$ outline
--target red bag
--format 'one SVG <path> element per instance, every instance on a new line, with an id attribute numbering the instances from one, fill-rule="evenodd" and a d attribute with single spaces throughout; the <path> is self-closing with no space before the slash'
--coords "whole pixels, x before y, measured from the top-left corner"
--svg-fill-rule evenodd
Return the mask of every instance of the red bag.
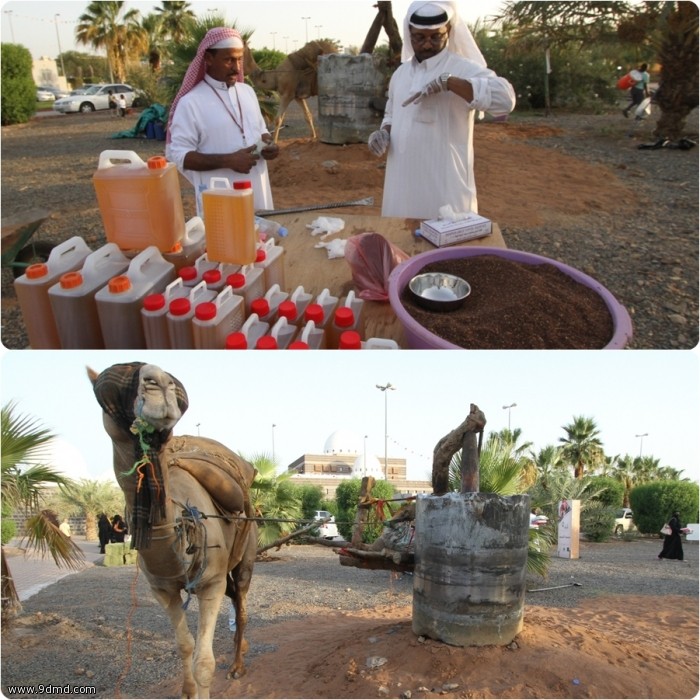
<path id="1" fill-rule="evenodd" d="M 353 281 L 359 297 L 364 300 L 383 301 L 388 301 L 388 279 L 391 272 L 396 266 L 411 257 L 378 233 L 366 232 L 351 237 L 346 240 L 345 257 L 351 268 Z"/>
<path id="2" fill-rule="evenodd" d="M 617 88 L 621 90 L 628 90 L 634 86 L 637 81 L 634 79 L 630 73 L 629 73 L 619 79 L 617 83 Z"/>

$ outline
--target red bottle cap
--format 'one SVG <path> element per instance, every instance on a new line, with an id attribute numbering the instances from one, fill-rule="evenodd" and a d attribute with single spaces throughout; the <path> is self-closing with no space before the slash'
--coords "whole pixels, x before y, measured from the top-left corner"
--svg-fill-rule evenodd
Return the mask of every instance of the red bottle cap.
<path id="1" fill-rule="evenodd" d="M 191 305 L 189 299 L 183 297 L 174 299 L 170 302 L 169 309 L 170 313 L 174 316 L 179 316 L 186 315 L 191 310 Z"/>
<path id="2" fill-rule="evenodd" d="M 204 321 L 210 320 L 216 317 L 217 309 L 216 304 L 212 302 L 202 302 L 196 306 L 195 311 L 195 315 L 197 319 Z"/>
<path id="3" fill-rule="evenodd" d="M 361 338 L 359 334 L 355 331 L 344 331 L 340 337 L 339 349 L 361 349 Z"/>
<path id="4" fill-rule="evenodd" d="M 197 269 L 193 266 L 183 266 L 178 272 L 179 277 L 184 281 L 194 281 L 197 277 Z"/>
<path id="5" fill-rule="evenodd" d="M 295 303 L 289 300 L 285 300 L 279 305 L 278 312 L 278 316 L 286 318 L 286 319 L 291 322 L 297 319 L 297 307 Z"/>
<path id="6" fill-rule="evenodd" d="M 355 321 L 354 317 L 354 313 L 352 309 L 348 307 L 339 307 L 335 312 L 335 323 L 338 327 L 345 328 L 349 328 L 353 326 Z"/>
<path id="7" fill-rule="evenodd" d="M 239 331 L 231 333 L 227 336 L 225 346 L 226 349 L 247 349 L 247 339 L 244 333 Z"/>
<path id="8" fill-rule="evenodd" d="M 301 349 L 310 349 L 309 345 L 303 341 L 298 340 L 300 341 L 295 341 L 291 343 L 288 347 L 288 349 L 294 350 Z"/>
<path id="9" fill-rule="evenodd" d="M 269 302 L 264 298 L 259 298 L 251 301 L 251 312 L 256 313 L 259 317 L 263 317 L 268 315 L 270 311 Z"/>
<path id="10" fill-rule="evenodd" d="M 234 289 L 239 289 L 245 286 L 246 278 L 244 273 L 232 273 L 227 277 L 226 281 L 227 285 L 229 285 Z"/>
<path id="11" fill-rule="evenodd" d="M 156 311 L 165 307 L 165 295 L 158 293 L 157 293 L 146 296 L 144 299 L 143 306 L 144 310 L 151 311 Z"/>
<path id="12" fill-rule="evenodd" d="M 220 269 L 211 269 L 203 272 L 203 279 L 207 285 L 212 284 L 217 284 L 221 279 L 222 275 Z"/>
<path id="13" fill-rule="evenodd" d="M 265 250 L 259 247 L 256 251 L 256 257 L 255 261 L 256 263 L 260 263 L 265 261 L 267 256 Z"/>
<path id="14" fill-rule="evenodd" d="M 305 322 L 311 321 L 312 319 L 317 326 L 323 322 L 324 316 L 323 307 L 316 303 L 307 305 L 304 316 Z"/>
<path id="15" fill-rule="evenodd" d="M 264 335 L 258 339 L 256 345 L 256 349 L 270 350 L 274 349 L 278 349 L 278 345 L 276 339 L 272 336 L 268 335 Z"/>
<path id="16" fill-rule="evenodd" d="M 252 185 L 251 181 L 246 181 L 242 180 L 244 181 L 235 181 L 233 184 L 233 188 L 234 190 L 238 190 L 251 189 Z"/>

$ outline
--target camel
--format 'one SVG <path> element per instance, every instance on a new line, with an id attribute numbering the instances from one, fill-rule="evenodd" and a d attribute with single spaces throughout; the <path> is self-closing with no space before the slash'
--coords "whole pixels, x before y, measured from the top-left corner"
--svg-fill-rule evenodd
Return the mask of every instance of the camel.
<path id="1" fill-rule="evenodd" d="M 88 368 L 95 395 L 103 411 L 103 425 L 113 444 L 114 473 L 125 496 L 133 548 L 138 549 L 138 566 L 145 574 L 154 596 L 171 619 L 183 668 L 182 698 L 208 698 L 215 667 L 212 643 L 218 614 L 225 594 L 236 608 L 237 625 L 234 640 L 234 659 L 228 671 L 228 678 L 238 678 L 245 673 L 243 654 L 248 650 L 244 636 L 247 620 L 246 595 L 250 585 L 257 544 L 257 531 L 248 495 L 255 473 L 253 466 L 220 443 L 206 438 L 172 435 L 173 428 L 187 408 L 187 394 L 179 381 L 155 365 L 134 362 L 114 365 L 99 374 Z M 189 630 L 184 610 L 193 594 L 198 597 L 199 616 L 196 642 Z M 182 590 L 187 597 L 183 605 Z"/>
<path id="2" fill-rule="evenodd" d="M 274 142 L 277 143 L 281 127 L 287 110 L 293 99 L 301 106 L 313 140 L 317 138 L 312 115 L 306 102 L 309 97 L 318 95 L 317 74 L 317 60 L 320 55 L 337 53 L 338 49 L 333 42 L 321 40 L 308 42 L 300 49 L 290 54 L 275 70 L 262 70 L 256 63 L 250 49 L 246 43 L 244 58 L 244 71 L 257 88 L 268 91 L 276 91 L 279 95 L 279 105 L 274 122 Z"/>

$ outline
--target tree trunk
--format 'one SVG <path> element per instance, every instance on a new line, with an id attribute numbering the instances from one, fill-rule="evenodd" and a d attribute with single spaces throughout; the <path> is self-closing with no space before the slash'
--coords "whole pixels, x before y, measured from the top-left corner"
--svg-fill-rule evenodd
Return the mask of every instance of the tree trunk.
<path id="1" fill-rule="evenodd" d="M 389 39 L 390 59 L 390 65 L 399 65 L 402 49 L 402 42 L 401 35 L 393 15 L 391 1 L 381 0 L 377 3 L 378 12 L 360 50 L 360 53 L 371 54 L 375 47 L 382 27 L 384 28 Z"/>
<path id="2" fill-rule="evenodd" d="M 85 512 L 85 536 L 87 541 L 91 542 L 95 542 L 99 539 L 98 535 L 97 520 L 95 514 L 90 512 Z"/>
<path id="3" fill-rule="evenodd" d="M 2 624 L 5 625 L 21 610 L 21 605 L 12 575 L 6 560 L 4 546 L 1 551 L 1 599 L 2 597 L 1 610 Z"/>
<path id="4" fill-rule="evenodd" d="M 654 98 L 662 111 L 654 132 L 655 136 L 675 141 L 682 137 L 687 116 L 698 104 L 698 7 L 692 2 L 676 2 L 674 10 L 668 15 L 659 53 L 659 61 L 662 65 L 660 85 Z"/>

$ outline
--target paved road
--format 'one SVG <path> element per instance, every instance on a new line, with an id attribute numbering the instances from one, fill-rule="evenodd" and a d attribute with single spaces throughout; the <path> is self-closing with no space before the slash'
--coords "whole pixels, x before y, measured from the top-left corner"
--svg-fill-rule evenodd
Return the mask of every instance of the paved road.
<path id="1" fill-rule="evenodd" d="M 50 556 L 43 558 L 37 552 L 27 551 L 21 540 L 17 539 L 11 541 L 5 549 L 8 566 L 13 577 L 20 601 L 26 600 L 44 588 L 54 583 L 63 577 L 78 573 L 77 571 L 63 567 L 58 567 Z M 95 542 L 87 542 L 84 537 L 77 536 L 73 538 L 85 555 L 85 563 L 81 570 L 94 566 L 95 562 L 100 560 L 105 556 L 99 553 L 99 544 Z"/>

